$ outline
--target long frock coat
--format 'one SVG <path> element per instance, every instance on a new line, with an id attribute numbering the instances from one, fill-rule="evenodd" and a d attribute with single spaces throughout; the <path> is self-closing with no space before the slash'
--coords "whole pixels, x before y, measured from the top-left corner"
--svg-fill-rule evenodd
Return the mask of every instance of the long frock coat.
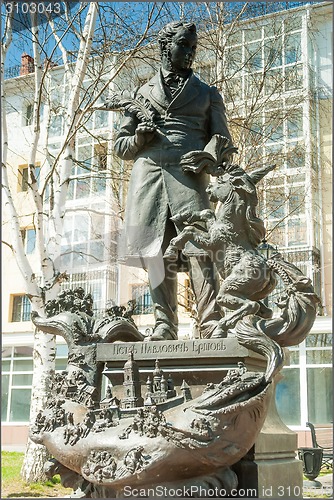
<path id="1" fill-rule="evenodd" d="M 142 258 L 156 257 L 161 249 L 168 218 L 182 211 L 195 211 L 211 208 L 206 189 L 210 176 L 204 172 L 198 174 L 183 171 L 180 165 L 181 156 L 191 151 L 203 149 L 215 133 L 230 138 L 223 100 L 217 89 L 202 82 L 192 73 L 174 98 L 167 97 L 160 70 L 154 77 L 138 90 L 138 94 L 149 101 L 157 112 L 156 122 L 162 134 L 155 134 L 154 139 L 139 150 L 134 141 L 134 134 L 139 121 L 133 114 L 125 113 L 115 145 L 116 154 L 126 160 L 134 159 L 134 163 L 128 189 L 125 219 L 120 255 L 128 265 L 142 266 Z M 202 250 L 189 243 L 184 253 L 189 256 L 203 254 Z"/>

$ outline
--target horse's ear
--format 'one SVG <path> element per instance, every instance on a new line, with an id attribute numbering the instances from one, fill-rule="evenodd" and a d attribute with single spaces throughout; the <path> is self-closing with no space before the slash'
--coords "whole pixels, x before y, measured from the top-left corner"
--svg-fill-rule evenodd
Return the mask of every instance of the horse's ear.
<path id="1" fill-rule="evenodd" d="M 256 184 L 266 175 L 276 167 L 276 164 L 272 165 L 268 165 L 257 169 L 249 173 L 247 172 L 248 175 L 253 183 Z"/>
<path id="2" fill-rule="evenodd" d="M 239 176 L 236 176 L 231 178 L 231 183 L 232 181 L 233 186 L 241 188 L 242 187 L 245 185 L 245 182 L 243 178 Z"/>
<path id="3" fill-rule="evenodd" d="M 241 189 L 251 194 L 254 192 L 254 187 L 251 187 L 249 182 L 246 182 L 244 177 L 241 176 L 231 177 L 231 182 L 235 190 L 236 189 Z"/>

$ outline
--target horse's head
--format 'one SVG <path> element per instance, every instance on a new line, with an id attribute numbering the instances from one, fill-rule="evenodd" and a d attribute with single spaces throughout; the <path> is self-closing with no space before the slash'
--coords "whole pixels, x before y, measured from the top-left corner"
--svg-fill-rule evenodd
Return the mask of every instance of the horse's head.
<path id="1" fill-rule="evenodd" d="M 232 201 L 232 196 L 236 200 L 236 198 L 240 198 L 244 200 L 256 196 L 256 188 L 244 170 L 239 167 L 235 167 L 234 170 L 225 172 L 217 178 L 217 182 L 208 184 L 207 191 L 209 195 L 210 201 L 223 203 L 227 201 Z"/>
<path id="2" fill-rule="evenodd" d="M 274 165 L 263 167 L 254 171 L 249 174 L 245 172 L 242 168 L 237 165 L 229 165 L 217 178 L 217 183 L 210 183 L 207 188 L 210 200 L 213 202 L 219 201 L 223 203 L 232 196 L 233 193 L 237 194 L 250 205 L 257 204 L 256 184 L 260 180 L 270 171 L 275 167 Z"/>
<path id="3" fill-rule="evenodd" d="M 229 174 L 225 174 L 219 177 L 218 177 L 216 182 L 209 184 L 206 190 L 209 196 L 210 201 L 215 203 L 219 201 L 223 203 L 225 202 L 232 190 L 231 182 L 230 184 L 229 179 Z"/>
<path id="4" fill-rule="evenodd" d="M 217 183 L 210 183 L 207 190 L 211 202 L 221 202 L 221 206 L 218 213 L 218 217 L 224 221 L 232 224 L 236 233 L 247 235 L 248 241 L 255 249 L 265 236 L 265 229 L 263 221 L 256 216 L 256 209 L 258 202 L 256 184 L 275 166 L 267 166 L 256 170 L 248 174 L 240 167 L 236 165 L 230 165 L 225 170 L 217 179 Z"/>

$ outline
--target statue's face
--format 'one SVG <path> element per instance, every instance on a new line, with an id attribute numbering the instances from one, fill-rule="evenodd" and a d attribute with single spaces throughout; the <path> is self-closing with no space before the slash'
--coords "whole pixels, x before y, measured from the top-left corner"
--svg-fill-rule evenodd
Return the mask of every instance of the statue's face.
<path id="1" fill-rule="evenodd" d="M 172 39 L 169 48 L 170 61 L 172 65 L 172 69 L 179 71 L 190 69 L 194 59 L 196 51 L 197 43 L 197 37 L 196 33 L 191 32 L 181 27 L 176 34 Z"/>

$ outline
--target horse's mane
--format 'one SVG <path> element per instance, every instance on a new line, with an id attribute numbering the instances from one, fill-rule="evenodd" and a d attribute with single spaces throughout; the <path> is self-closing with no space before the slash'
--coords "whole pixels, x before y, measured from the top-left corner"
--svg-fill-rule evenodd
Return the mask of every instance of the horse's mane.
<path id="1" fill-rule="evenodd" d="M 255 248 L 258 246 L 265 237 L 265 228 L 263 220 L 257 216 L 256 208 L 258 204 L 257 190 L 255 184 L 249 175 L 241 168 L 236 166 L 228 172 L 231 176 L 231 181 L 234 188 L 228 196 L 224 203 L 233 203 L 232 198 L 234 199 L 233 192 L 241 196 L 246 207 L 245 216 L 245 224 L 250 244 Z"/>
<path id="2" fill-rule="evenodd" d="M 250 242 L 252 246 L 257 247 L 265 237 L 266 232 L 263 220 L 258 217 L 255 212 L 255 207 L 249 206 L 246 212 L 246 218 L 248 225 L 248 233 Z"/>

